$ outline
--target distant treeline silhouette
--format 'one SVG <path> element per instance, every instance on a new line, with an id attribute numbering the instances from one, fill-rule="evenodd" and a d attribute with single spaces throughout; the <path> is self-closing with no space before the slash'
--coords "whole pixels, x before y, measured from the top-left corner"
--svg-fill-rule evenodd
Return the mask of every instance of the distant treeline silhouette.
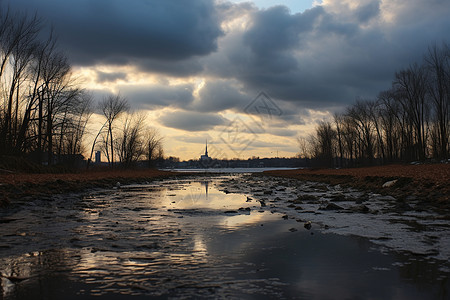
<path id="1" fill-rule="evenodd" d="M 430 46 L 421 64 L 415 63 L 406 68 L 395 73 L 395 78 L 390 89 L 379 93 L 376 100 L 367 100 L 359 99 L 343 113 L 335 114 L 333 121 L 323 121 L 318 124 L 313 135 L 299 139 L 301 155 L 310 158 L 314 158 L 317 164 L 330 167 L 344 167 L 401 162 L 423 161 L 429 159 L 441 160 L 449 158 L 449 137 L 450 69 L 450 50 L 448 44 L 444 43 L 439 46 Z"/>
<path id="2" fill-rule="evenodd" d="M 86 134 L 86 127 L 93 112 L 93 97 L 83 89 L 73 74 L 67 58 L 63 51 L 58 48 L 57 41 L 52 31 L 45 38 L 44 22 L 35 15 L 31 17 L 23 14 L 0 9 L 0 158 L 6 159 L 11 156 L 25 157 L 40 164 L 52 165 L 56 164 L 73 165 L 83 160 L 82 153 L 86 152 L 83 146 L 83 140 Z M 128 113 L 127 99 L 114 95 L 105 98 L 99 105 L 99 110 L 105 118 L 105 122 L 94 141 L 92 148 L 102 151 L 110 165 L 114 166 L 116 158 L 122 166 L 131 166 L 138 160 L 147 158 L 150 164 L 155 159 L 163 155 L 161 139 L 157 131 L 145 126 L 144 117 Z"/>

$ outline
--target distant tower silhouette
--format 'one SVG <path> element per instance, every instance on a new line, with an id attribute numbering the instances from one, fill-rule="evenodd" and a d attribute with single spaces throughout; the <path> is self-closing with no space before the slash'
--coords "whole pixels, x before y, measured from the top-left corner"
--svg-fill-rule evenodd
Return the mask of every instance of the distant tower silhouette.
<path id="1" fill-rule="evenodd" d="M 201 155 L 200 160 L 209 160 L 211 159 L 208 155 L 207 141 L 206 139 L 206 143 L 205 154 L 203 155 Z"/>
<path id="2" fill-rule="evenodd" d="M 95 163 L 99 164 L 100 162 L 101 164 L 101 153 L 100 151 L 96 151 L 95 154 Z"/>

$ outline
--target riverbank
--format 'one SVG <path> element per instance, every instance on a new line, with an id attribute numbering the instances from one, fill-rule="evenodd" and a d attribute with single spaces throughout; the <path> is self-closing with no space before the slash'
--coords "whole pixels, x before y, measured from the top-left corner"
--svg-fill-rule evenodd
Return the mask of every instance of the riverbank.
<path id="1" fill-rule="evenodd" d="M 347 186 L 393 196 L 400 201 L 405 201 L 417 199 L 438 205 L 443 208 L 450 208 L 450 164 L 425 164 L 421 165 L 396 165 L 343 169 L 309 169 L 279 170 L 265 171 L 263 175 L 291 178 L 307 181 L 312 181 L 330 184 Z M 150 169 L 144 170 L 107 170 L 87 171 L 76 173 L 40 174 L 12 173 L 0 174 L 0 206 L 7 206 L 12 200 L 27 197 L 38 197 L 44 195 L 83 191 L 94 188 L 108 188 L 114 186 L 118 181 L 122 184 L 148 181 L 159 178 L 188 175 L 191 173 L 180 173 Z M 386 182 L 396 180 L 390 187 L 382 187 Z"/>
<path id="2" fill-rule="evenodd" d="M 412 203 L 408 209 L 398 205 L 396 199 L 365 191 L 294 179 L 258 176 L 254 174 L 213 174 L 209 173 L 151 181 L 147 184 L 123 186 L 119 189 L 95 189 L 79 194 L 66 194 L 37 198 L 15 209 L 0 210 L 0 299 L 70 299 L 161 298 L 292 299 L 326 298 L 331 294 L 338 299 L 363 297 L 377 299 L 387 299 L 393 295 L 401 295 L 406 299 L 445 299 L 450 289 L 448 278 L 450 272 L 448 238 L 450 234 L 449 219 L 427 206 L 417 213 L 420 203 Z"/>
<path id="3" fill-rule="evenodd" d="M 149 181 L 160 178 L 167 178 L 175 175 L 180 176 L 182 175 L 173 172 L 157 170 L 158 169 L 146 169 L 144 170 L 103 170 L 85 171 L 77 173 L 59 173 L 53 174 L 49 173 L 41 174 L 14 173 L 0 174 L 0 207 L 4 207 L 11 203 L 14 199 L 29 198 L 35 198 L 35 197 L 74 192 L 80 192 L 95 188 L 109 188 L 115 186 L 117 182 L 124 184 Z"/>
<path id="4" fill-rule="evenodd" d="M 443 208 L 450 208 L 450 164 L 422 164 L 420 165 L 395 165 L 342 169 L 304 169 L 277 171 L 270 171 L 264 172 L 264 175 L 289 178 L 294 178 L 300 180 L 319 182 L 336 185 L 339 184 L 343 186 L 376 192 L 385 195 L 390 195 L 396 198 L 400 201 L 405 201 L 418 199 L 424 201 L 437 205 Z"/>

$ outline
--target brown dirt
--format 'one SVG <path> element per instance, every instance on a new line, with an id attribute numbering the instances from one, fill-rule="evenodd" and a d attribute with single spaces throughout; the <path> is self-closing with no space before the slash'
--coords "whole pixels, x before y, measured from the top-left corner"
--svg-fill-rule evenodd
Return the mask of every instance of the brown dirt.
<path id="1" fill-rule="evenodd" d="M 144 170 L 116 170 L 88 171 L 76 173 L 40 174 L 14 173 L 0 174 L 0 206 L 6 206 L 15 199 L 28 198 L 33 198 L 45 195 L 58 194 L 72 192 L 79 192 L 94 188 L 105 188 L 114 186 L 117 181 L 123 184 L 137 182 L 151 181 L 152 179 L 175 176 L 180 176 L 180 174 L 172 172 L 162 171 L 154 169 L 148 169 Z"/>
<path id="2" fill-rule="evenodd" d="M 359 168 L 337 169 L 305 169 L 293 170 L 273 171 L 263 172 L 267 175 L 294 178 L 301 180 L 315 181 L 333 184 L 339 184 L 376 192 L 391 195 L 402 201 L 415 198 L 427 202 L 435 204 L 442 207 L 450 208 L 450 164 L 423 164 L 421 165 L 393 165 Z M 397 182 L 391 187 L 381 187 L 385 182 L 397 179 Z"/>

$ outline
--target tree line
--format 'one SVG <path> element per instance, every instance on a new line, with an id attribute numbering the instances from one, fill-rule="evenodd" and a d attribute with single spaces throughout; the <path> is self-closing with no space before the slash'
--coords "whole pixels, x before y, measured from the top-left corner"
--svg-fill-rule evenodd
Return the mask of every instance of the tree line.
<path id="1" fill-rule="evenodd" d="M 90 154 L 89 163 L 92 158 L 95 147 L 104 154 L 110 167 L 115 167 L 116 159 L 121 167 L 129 168 L 135 166 L 139 161 L 146 160 L 149 168 L 155 166 L 155 162 L 162 159 L 164 155 L 162 144 L 163 139 L 157 130 L 146 125 L 146 118 L 144 114 L 129 111 L 129 106 L 126 98 L 119 95 L 111 95 L 104 98 L 99 104 L 100 109 L 105 121 L 98 132 L 93 142 Z"/>
<path id="2" fill-rule="evenodd" d="M 450 93 L 450 49 L 448 44 L 430 46 L 421 63 L 415 63 L 406 68 L 396 72 L 390 89 L 380 92 L 376 99 L 372 100 L 359 99 L 342 113 L 335 113 L 333 120 L 325 120 L 318 123 L 313 134 L 306 138 L 299 138 L 301 155 L 314 159 L 319 165 L 331 167 L 345 167 L 403 162 L 423 161 L 427 159 L 444 160 L 449 158 L 449 149 L 450 117 L 449 113 Z"/>
<path id="3" fill-rule="evenodd" d="M 88 122 L 94 111 L 93 98 L 81 85 L 79 81 L 74 75 L 66 54 L 58 46 L 57 40 L 52 30 L 46 35 L 44 23 L 37 15 L 31 16 L 0 9 L 0 156 L 21 156 L 29 158 L 39 163 L 55 164 L 72 162 L 86 152 L 83 142 L 86 136 Z M 144 117 L 135 117 L 129 110 L 125 99 L 116 95 L 105 97 L 98 107 L 105 119 L 105 124 L 95 138 L 92 149 L 96 148 L 104 152 L 110 165 L 114 166 L 116 160 L 127 167 L 146 156 L 150 160 L 163 155 L 161 139 L 156 131 L 145 126 Z"/>

